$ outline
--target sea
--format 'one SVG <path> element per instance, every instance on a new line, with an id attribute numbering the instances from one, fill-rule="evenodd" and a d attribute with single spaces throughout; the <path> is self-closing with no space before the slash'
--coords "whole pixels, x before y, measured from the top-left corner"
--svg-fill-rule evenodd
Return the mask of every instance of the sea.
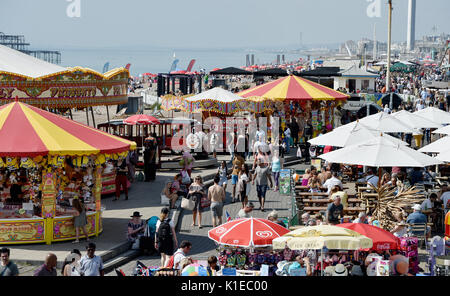
<path id="1" fill-rule="evenodd" d="M 79 66 L 89 68 L 99 72 L 103 73 L 104 65 L 109 62 L 109 70 L 119 67 L 124 67 L 129 63 L 131 64 L 130 69 L 131 76 L 137 77 L 145 73 L 168 73 L 175 58 L 179 60 L 177 66 L 177 70 L 186 70 L 191 60 L 195 58 L 195 63 L 191 71 L 198 71 L 203 68 L 208 72 L 215 68 L 236 67 L 246 66 L 246 54 L 254 54 L 254 60 L 255 64 L 260 64 L 275 63 L 278 55 L 285 54 L 285 62 L 297 61 L 301 58 L 306 58 L 298 53 L 283 53 L 271 51 L 272 52 L 261 50 L 251 51 L 244 49 L 187 49 L 179 48 L 175 49 L 167 48 L 156 48 L 144 49 L 132 48 L 128 49 L 124 48 L 70 48 L 66 49 L 60 49 L 61 55 L 61 61 L 60 65 L 64 67 L 72 67 Z"/>

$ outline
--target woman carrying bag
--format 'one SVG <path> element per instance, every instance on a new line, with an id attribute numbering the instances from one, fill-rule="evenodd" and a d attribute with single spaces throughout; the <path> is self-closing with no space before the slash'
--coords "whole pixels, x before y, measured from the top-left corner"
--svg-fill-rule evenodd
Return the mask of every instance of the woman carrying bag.
<path id="1" fill-rule="evenodd" d="M 201 176 L 196 176 L 194 180 L 194 183 L 191 184 L 189 188 L 189 192 L 188 196 L 190 196 L 190 197 L 195 204 L 193 210 L 193 222 L 191 226 L 196 226 L 195 221 L 196 223 L 197 213 L 198 215 L 198 225 L 201 230 L 202 226 L 201 223 L 202 215 L 201 198 L 206 197 L 206 193 L 203 185 Z"/>

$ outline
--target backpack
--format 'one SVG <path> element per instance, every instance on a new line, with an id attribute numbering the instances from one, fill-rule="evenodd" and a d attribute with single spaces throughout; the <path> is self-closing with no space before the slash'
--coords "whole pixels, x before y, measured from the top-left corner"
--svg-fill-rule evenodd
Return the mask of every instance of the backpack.
<path id="1" fill-rule="evenodd" d="M 169 222 L 170 224 L 170 219 L 168 219 L 163 221 L 162 221 L 159 226 L 157 236 L 158 241 L 162 241 L 161 242 L 169 240 L 172 238 L 172 232 Z"/>
<path id="2" fill-rule="evenodd" d="M 176 254 L 183 253 L 178 251 L 176 252 L 170 257 L 168 262 L 166 266 L 164 267 L 167 268 L 173 269 L 174 267 L 174 257 Z"/>

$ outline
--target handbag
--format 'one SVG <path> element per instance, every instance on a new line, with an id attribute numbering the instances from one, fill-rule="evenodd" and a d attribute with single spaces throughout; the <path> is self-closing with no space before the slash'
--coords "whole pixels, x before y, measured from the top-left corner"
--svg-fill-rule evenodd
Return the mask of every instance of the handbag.
<path id="1" fill-rule="evenodd" d="M 208 198 L 204 196 L 205 197 L 202 197 L 200 201 L 200 205 L 202 208 L 206 208 L 210 206 L 211 202 Z"/>
<path id="2" fill-rule="evenodd" d="M 161 205 L 170 205 L 170 198 L 169 200 L 165 194 L 161 194 Z"/>
<path id="3" fill-rule="evenodd" d="M 181 208 L 188 210 L 193 210 L 195 206 L 195 202 L 193 200 L 183 197 L 181 203 Z"/>

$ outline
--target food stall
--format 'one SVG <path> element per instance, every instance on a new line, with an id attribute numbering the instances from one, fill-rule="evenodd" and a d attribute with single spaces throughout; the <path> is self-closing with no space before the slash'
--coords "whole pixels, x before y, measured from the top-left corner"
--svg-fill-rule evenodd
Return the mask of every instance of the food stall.
<path id="1" fill-rule="evenodd" d="M 101 192 L 101 174 L 106 162 L 126 157 L 128 151 L 137 148 L 135 143 L 108 134 L 82 124 L 29 105 L 17 101 L 0 107 L 0 137 L 5 140 L 0 142 L 0 244 L 50 243 L 59 241 L 75 239 L 75 230 L 73 226 L 74 210 L 71 205 L 74 198 L 78 198 L 86 205 L 88 222 L 87 226 L 88 236 L 97 235 L 103 230 L 102 221 Z"/>
<path id="2" fill-rule="evenodd" d="M 236 219 L 223 224 L 212 229 L 208 233 L 208 237 L 217 243 L 219 252 L 218 261 L 222 267 L 236 269 L 238 274 L 248 274 L 255 275 L 259 273 L 263 265 L 267 265 L 269 275 L 274 273 L 276 269 L 276 264 L 284 259 L 284 255 L 282 251 L 280 252 L 272 250 L 272 240 L 290 232 L 289 230 L 271 221 L 264 219 L 251 217 L 247 218 Z"/>

